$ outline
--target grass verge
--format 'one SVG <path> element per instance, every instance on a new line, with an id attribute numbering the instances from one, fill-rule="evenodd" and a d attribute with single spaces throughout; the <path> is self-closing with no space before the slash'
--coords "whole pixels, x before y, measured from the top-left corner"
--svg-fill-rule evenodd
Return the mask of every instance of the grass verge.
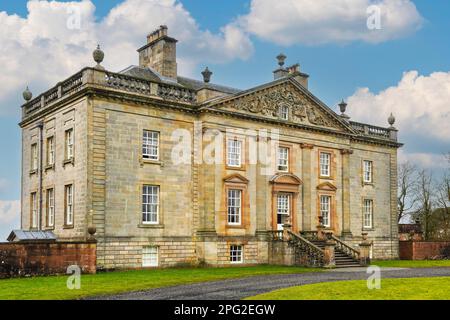
<path id="1" fill-rule="evenodd" d="M 394 267 L 415 268 L 438 267 L 450 267 L 450 260 L 375 260 L 371 262 L 371 265 L 375 265 L 381 267 Z"/>
<path id="2" fill-rule="evenodd" d="M 430 278 L 416 278 L 394 279 L 382 279 L 380 289 L 368 289 L 366 280 L 343 281 L 313 284 L 282 289 L 267 293 L 248 298 L 248 300 L 450 300 L 450 277 L 434 277 Z"/>
<path id="3" fill-rule="evenodd" d="M 99 273 L 95 275 L 81 275 L 81 288 L 77 290 L 68 290 L 66 283 L 68 276 L 56 276 L 12 279 L 0 280 L 0 300 L 52 300 L 77 299 L 90 296 L 114 294 L 123 292 L 134 291 L 199 282 L 263 275 L 278 274 L 290 274 L 321 271 L 320 269 L 263 265 L 251 267 L 209 268 L 158 269 L 154 270 L 145 270 Z"/>

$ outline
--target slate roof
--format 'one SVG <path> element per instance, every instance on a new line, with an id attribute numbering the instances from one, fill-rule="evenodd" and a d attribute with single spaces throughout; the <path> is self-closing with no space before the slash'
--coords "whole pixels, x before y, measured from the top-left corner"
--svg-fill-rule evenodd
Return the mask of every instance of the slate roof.
<path id="1" fill-rule="evenodd" d="M 242 90 L 221 85 L 210 83 L 206 84 L 205 82 L 181 76 L 177 77 L 177 81 L 163 76 L 156 71 L 151 68 L 147 67 L 142 67 L 133 65 L 119 72 L 119 73 L 150 81 L 166 83 L 183 87 L 195 90 L 199 90 L 205 87 L 221 92 L 229 94 L 234 94 L 240 92 Z"/>
<path id="2" fill-rule="evenodd" d="M 13 230 L 10 234 L 7 239 L 10 242 L 32 241 L 56 241 L 56 237 L 54 233 L 50 231 L 38 231 L 18 230 Z"/>

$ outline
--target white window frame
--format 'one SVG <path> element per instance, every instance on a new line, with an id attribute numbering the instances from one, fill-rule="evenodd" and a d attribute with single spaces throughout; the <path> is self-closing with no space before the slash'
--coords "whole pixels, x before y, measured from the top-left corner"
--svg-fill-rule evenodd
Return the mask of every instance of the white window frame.
<path id="1" fill-rule="evenodd" d="M 285 120 L 289 120 L 289 107 L 287 106 L 280 106 L 279 111 L 279 115 L 280 119 Z"/>
<path id="2" fill-rule="evenodd" d="M 142 155 L 144 159 L 146 159 L 154 161 L 159 161 L 160 157 L 160 133 L 157 131 L 143 130 L 142 154 Z"/>
<path id="3" fill-rule="evenodd" d="M 33 192 L 30 196 L 31 197 L 30 201 L 31 211 L 30 209 L 31 215 L 31 229 L 36 229 L 38 226 L 38 217 L 37 198 L 37 192 Z"/>
<path id="4" fill-rule="evenodd" d="M 54 188 L 49 188 L 51 189 L 47 189 L 47 226 L 50 227 L 54 227 L 55 223 L 55 199 Z"/>
<path id="5" fill-rule="evenodd" d="M 55 141 L 54 136 L 52 136 L 47 138 L 47 165 L 51 166 L 54 165 L 55 161 Z"/>
<path id="6" fill-rule="evenodd" d="M 74 158 L 74 132 L 73 128 L 72 128 L 65 131 L 65 152 L 66 160 L 70 160 Z"/>
<path id="7" fill-rule="evenodd" d="M 151 225 L 159 224 L 160 198 L 160 186 L 154 185 L 149 185 L 147 184 L 142 186 L 142 223 Z"/>
<path id="8" fill-rule="evenodd" d="M 363 228 L 368 229 L 372 229 L 373 227 L 373 200 L 371 199 L 364 199 L 363 202 Z"/>
<path id="9" fill-rule="evenodd" d="M 280 146 L 278 147 L 277 156 L 277 170 L 281 172 L 289 172 L 289 154 L 290 150 L 288 147 Z"/>
<path id="10" fill-rule="evenodd" d="M 227 166 L 232 167 L 236 167 L 238 168 L 242 166 L 242 140 L 240 140 L 236 138 L 231 138 L 227 139 Z"/>
<path id="11" fill-rule="evenodd" d="M 238 189 L 233 189 L 231 188 L 227 190 L 227 221 L 228 225 L 241 225 L 242 219 L 242 190 Z"/>
<path id="12" fill-rule="evenodd" d="M 32 171 L 36 171 L 38 168 L 38 145 L 37 143 L 33 143 L 31 146 L 31 169 Z"/>
<path id="13" fill-rule="evenodd" d="M 155 246 L 148 246 L 142 248 L 142 267 L 158 267 L 159 265 L 159 247 Z"/>
<path id="14" fill-rule="evenodd" d="M 369 160 L 364 160 L 363 163 L 363 182 L 366 183 L 372 183 L 373 181 L 373 162 Z"/>
<path id="15" fill-rule="evenodd" d="M 73 184 L 70 184 L 65 186 L 65 225 L 68 226 L 73 226 L 74 222 L 74 188 Z"/>
<path id="16" fill-rule="evenodd" d="M 242 264 L 244 261 L 244 249 L 243 245 L 230 245 L 230 263 L 233 264 Z"/>
<path id="17" fill-rule="evenodd" d="M 320 152 L 319 159 L 320 157 L 320 176 L 325 177 L 330 177 L 331 175 L 331 153 L 327 152 Z"/>
<path id="18" fill-rule="evenodd" d="M 291 195 L 287 193 L 279 193 L 277 196 L 277 214 L 289 216 L 290 215 L 291 205 Z"/>
<path id="19" fill-rule="evenodd" d="M 320 195 L 320 213 L 322 218 L 323 225 L 326 227 L 331 227 L 331 205 L 332 197 L 328 195 Z"/>

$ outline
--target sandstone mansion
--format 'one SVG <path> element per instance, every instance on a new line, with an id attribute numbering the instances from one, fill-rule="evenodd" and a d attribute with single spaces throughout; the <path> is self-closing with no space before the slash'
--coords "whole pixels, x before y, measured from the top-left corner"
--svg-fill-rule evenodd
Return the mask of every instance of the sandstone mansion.
<path id="1" fill-rule="evenodd" d="M 169 36 L 167 26 L 162 26 L 147 36 L 147 43 L 138 50 L 139 64 L 118 72 L 107 71 L 101 64 L 105 55 L 99 48 L 93 52 L 97 66 L 85 68 L 34 98 L 28 88 L 24 93 L 25 103 L 22 107 L 22 197 L 21 230 L 51 230 L 59 241 L 84 241 L 90 236 L 88 230 L 95 228 L 97 244 L 97 267 L 102 268 L 132 268 L 203 264 L 217 266 L 235 264 L 264 264 L 291 261 L 285 256 L 299 250 L 320 264 L 326 258 L 320 236 L 325 233 L 336 244 L 336 260 L 349 261 L 357 257 L 360 241 L 370 241 L 370 257 L 385 259 L 398 258 L 397 204 L 396 194 L 398 140 L 393 116 L 386 115 L 390 126 L 385 128 L 351 121 L 343 101 L 339 106 L 342 113 L 336 113 L 308 90 L 308 77 L 297 64 L 286 68 L 284 55 L 280 54 L 272 81 L 244 90 L 213 84 L 212 72 L 207 67 L 197 81 L 177 74 L 177 40 Z M 287 242 L 287 247 L 273 245 Z"/>

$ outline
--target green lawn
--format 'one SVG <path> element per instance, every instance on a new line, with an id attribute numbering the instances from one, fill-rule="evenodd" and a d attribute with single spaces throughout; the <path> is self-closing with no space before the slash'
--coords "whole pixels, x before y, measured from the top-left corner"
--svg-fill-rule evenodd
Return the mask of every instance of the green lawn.
<path id="1" fill-rule="evenodd" d="M 375 265 L 381 267 L 398 267 L 410 268 L 443 267 L 450 267 L 450 260 L 375 260 L 371 262 L 371 265 Z"/>
<path id="2" fill-rule="evenodd" d="M 253 267 L 213 268 L 168 269 L 146 270 L 102 273 L 94 275 L 82 275 L 81 280 L 81 286 L 80 290 L 68 290 L 66 284 L 67 276 L 56 276 L 0 280 L 0 300 L 8 300 L 17 299 L 30 300 L 38 299 L 42 300 L 71 299 L 76 299 L 89 296 L 109 294 L 155 288 L 160 287 L 206 281 L 245 277 L 258 275 L 279 274 L 290 274 L 308 272 L 316 272 L 321 271 L 320 269 L 293 267 L 272 266 L 257 266 Z"/>
<path id="3" fill-rule="evenodd" d="M 434 278 L 387 279 L 381 279 L 381 288 L 368 290 L 366 280 L 347 281 L 313 284 L 282 289 L 248 298 L 250 300 L 415 300 L 429 300 L 433 299 L 438 300 L 450 300 L 450 277 L 436 277 Z"/>

